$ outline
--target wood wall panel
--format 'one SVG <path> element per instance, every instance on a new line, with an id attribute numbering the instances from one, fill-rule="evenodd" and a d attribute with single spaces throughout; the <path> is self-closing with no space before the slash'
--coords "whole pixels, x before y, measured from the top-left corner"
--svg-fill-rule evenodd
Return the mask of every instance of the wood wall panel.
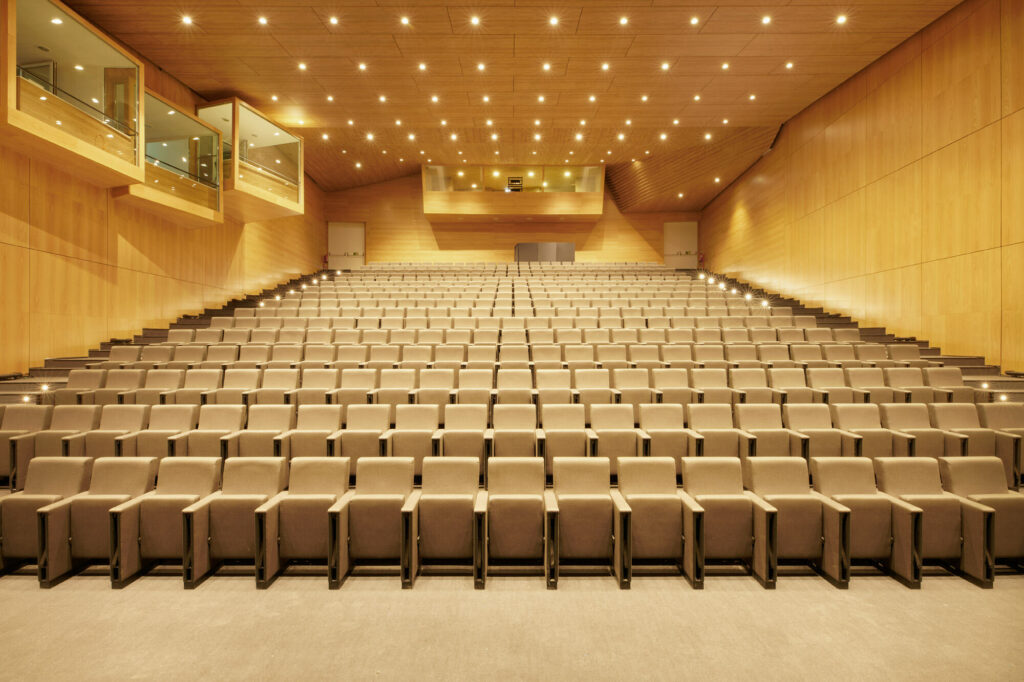
<path id="1" fill-rule="evenodd" d="M 29 249 L 0 242 L 0 291 L 4 292 L 4 303 L 0 308 L 0 369 L 27 365 L 30 345 L 29 329 L 25 322 L 28 316 L 30 302 L 25 294 L 29 289 Z"/>
<path id="2" fill-rule="evenodd" d="M 1024 226 L 1024 134 L 1022 40 L 1007 40 L 1007 36 L 1024 35 L 1021 0 L 967 0 L 787 122 L 774 149 L 702 211 L 699 241 L 709 267 L 762 286 L 772 287 L 829 310 L 858 317 L 866 324 L 884 326 L 897 334 L 919 336 L 951 353 L 979 354 L 1007 369 L 1024 370 L 1024 340 L 1019 299 Z"/>
<path id="3" fill-rule="evenodd" d="M 512 262 L 514 245 L 519 242 L 542 241 L 573 241 L 576 246 L 576 258 L 580 261 L 663 261 L 663 222 L 697 220 L 695 213 L 621 213 L 607 191 L 604 200 L 604 215 L 594 223 L 585 223 L 526 221 L 520 222 L 431 224 L 423 214 L 421 178 L 418 174 L 400 179 L 326 194 L 325 215 L 327 221 L 366 223 L 366 262 L 450 262 L 455 261 Z"/>
<path id="4" fill-rule="evenodd" d="M 20 246 L 27 246 L 29 242 L 30 184 L 30 165 L 28 157 L 0 145 L 0 167 L 6 180 L 0 183 L 0 242 Z"/>

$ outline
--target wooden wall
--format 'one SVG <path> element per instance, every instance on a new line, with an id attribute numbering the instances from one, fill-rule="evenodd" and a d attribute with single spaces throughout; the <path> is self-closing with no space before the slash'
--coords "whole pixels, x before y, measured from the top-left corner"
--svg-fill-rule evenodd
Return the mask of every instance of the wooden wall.
<path id="1" fill-rule="evenodd" d="M 245 225 L 230 222 L 209 228 L 187 229 L 116 201 L 103 191 L 62 170 L 0 145 L 0 286 L 4 301 L 0 308 L 0 373 L 23 372 L 50 357 L 80 355 L 106 339 L 130 337 L 146 326 L 165 326 L 181 314 L 197 312 L 296 275 L 317 270 L 326 251 L 326 224 L 323 213 L 323 194 L 307 177 L 306 216 Z M 154 68 L 146 73 L 147 85 L 185 107 L 195 95 Z"/>
<path id="2" fill-rule="evenodd" d="M 516 243 L 538 241 L 575 241 L 577 260 L 597 262 L 662 262 L 663 222 L 697 220 L 695 213 L 660 213 L 624 214 L 619 211 L 609 193 L 605 191 L 604 214 L 596 223 L 509 222 L 435 224 L 428 222 L 423 213 L 421 178 L 418 174 L 394 180 L 326 194 L 326 217 L 328 221 L 366 223 L 366 262 L 451 262 L 455 261 L 508 262 L 513 261 L 513 248 Z"/>
<path id="3" fill-rule="evenodd" d="M 1007 369 L 1024 370 L 1024 304 L 1020 303 L 1024 268 L 1024 3 L 1019 0 L 968 0 L 787 122 L 776 148 L 703 209 L 699 240 L 708 267 L 855 317 L 868 325 L 883 325 L 897 334 L 927 339 L 950 354 L 978 354 Z"/>

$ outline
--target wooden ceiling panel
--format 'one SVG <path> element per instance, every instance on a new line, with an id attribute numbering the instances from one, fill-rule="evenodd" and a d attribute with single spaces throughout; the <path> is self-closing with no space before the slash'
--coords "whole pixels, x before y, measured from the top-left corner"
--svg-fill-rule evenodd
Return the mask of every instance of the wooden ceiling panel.
<path id="1" fill-rule="evenodd" d="M 782 123 L 956 4 L 951 0 L 807 0 L 555 0 L 324 0 L 70 0 L 70 6 L 207 99 L 239 95 L 306 138 L 306 171 L 324 190 L 336 190 L 416 173 L 421 163 L 608 164 L 609 183 L 623 210 L 698 210 L 767 149 Z M 849 18 L 841 27 L 834 20 L 840 11 Z M 192 16 L 192 25 L 181 23 L 183 13 Z"/>

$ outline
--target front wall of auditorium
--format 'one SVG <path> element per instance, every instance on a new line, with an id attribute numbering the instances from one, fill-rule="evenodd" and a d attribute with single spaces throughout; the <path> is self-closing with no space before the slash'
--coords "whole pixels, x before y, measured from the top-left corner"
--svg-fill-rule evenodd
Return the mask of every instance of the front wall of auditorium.
<path id="1" fill-rule="evenodd" d="M 1019 0 L 969 0 L 795 117 L 785 127 L 774 149 L 705 209 L 700 222 L 700 239 L 708 267 L 853 317 L 866 325 L 883 325 L 893 332 L 926 339 L 951 354 L 978 354 L 1007 369 L 1024 370 L 1024 148 L 1024 3 Z"/>

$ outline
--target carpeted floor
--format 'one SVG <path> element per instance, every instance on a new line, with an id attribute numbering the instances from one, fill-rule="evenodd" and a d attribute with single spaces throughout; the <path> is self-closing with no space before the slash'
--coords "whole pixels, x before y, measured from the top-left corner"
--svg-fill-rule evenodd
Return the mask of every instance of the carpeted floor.
<path id="1" fill-rule="evenodd" d="M 33 574 L 0 577 L 0 679 L 311 679 L 573 680 L 578 679 L 944 679 L 1017 680 L 1024 678 L 1020 644 L 1024 639 L 1024 575 L 999 575 L 994 590 L 983 590 L 950 575 L 927 575 L 922 590 L 912 591 L 882 576 L 854 577 L 850 590 L 840 591 L 814 575 L 781 575 L 776 591 L 765 591 L 749 576 L 708 576 L 705 591 L 694 591 L 680 577 L 635 577 L 631 591 L 620 591 L 609 576 L 562 577 L 558 591 L 548 591 L 540 577 L 491 577 L 485 591 L 474 591 L 470 577 L 421 577 L 413 590 L 400 590 L 398 577 L 352 576 L 339 591 L 328 591 L 324 577 L 283 576 L 268 591 L 257 591 L 250 576 L 220 573 L 193 591 L 183 591 L 180 578 L 167 575 L 143 577 L 122 591 L 112 591 L 104 574 L 93 572 L 70 579 L 50 590 L 40 590 Z"/>

